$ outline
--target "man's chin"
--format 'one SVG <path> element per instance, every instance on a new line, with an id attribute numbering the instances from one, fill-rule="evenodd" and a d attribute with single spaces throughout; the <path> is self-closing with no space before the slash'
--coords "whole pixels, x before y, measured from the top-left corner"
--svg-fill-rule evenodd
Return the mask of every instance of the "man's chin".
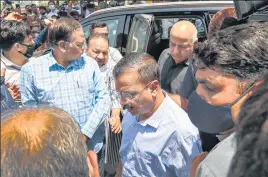
<path id="1" fill-rule="evenodd" d="M 173 59 L 176 64 L 183 62 L 184 61 L 188 59 L 183 56 L 179 57 L 178 56 L 174 57 L 172 56 Z"/>
<path id="2" fill-rule="evenodd" d="M 128 112 L 129 112 L 133 115 L 137 115 L 139 113 L 132 107 L 131 106 L 128 110 Z"/>

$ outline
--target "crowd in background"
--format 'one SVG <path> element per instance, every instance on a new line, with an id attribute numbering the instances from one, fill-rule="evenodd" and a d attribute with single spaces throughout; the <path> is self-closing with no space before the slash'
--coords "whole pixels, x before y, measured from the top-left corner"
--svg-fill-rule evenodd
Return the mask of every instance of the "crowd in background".
<path id="1" fill-rule="evenodd" d="M 54 0 L 47 2 L 49 3 L 45 6 L 39 6 L 35 4 L 31 4 L 24 6 L 26 7 L 21 7 L 20 4 L 4 4 L 2 9 L 1 12 L 1 19 L 5 18 L 7 16 L 11 13 L 15 13 L 19 15 L 21 15 L 22 20 L 26 22 L 31 26 L 37 26 L 42 29 L 44 26 L 43 24 L 45 19 L 50 18 L 57 19 L 61 17 L 64 17 L 69 16 L 73 17 L 77 20 L 80 20 L 94 11 L 99 9 L 93 4 L 84 4 L 82 8 L 80 3 L 81 2 L 77 0 L 67 1 L 69 2 L 66 1 L 60 5 L 57 5 Z"/>
<path id="2" fill-rule="evenodd" d="M 157 63 L 154 57 L 146 53 L 130 53 L 122 57 L 119 51 L 109 46 L 109 32 L 107 24 L 99 21 L 90 27 L 91 36 L 86 39 L 81 25 L 78 21 L 82 18 L 80 4 L 76 1 L 56 7 L 55 1 L 50 1 L 47 8 L 42 6 L 38 7 L 34 4 L 26 6 L 24 11 L 18 6 L 11 10 L 2 10 L 1 39 L 1 76 L 5 80 L 1 86 L 6 84 L 13 99 L 21 103 L 24 107 L 1 117 L 1 176 L 11 177 L 22 176 L 50 176 L 101 177 L 105 176 L 127 177 L 131 176 L 184 177 L 267 177 L 267 137 L 268 130 L 267 115 L 268 29 L 267 23 L 240 22 L 232 15 L 225 17 L 220 23 L 218 19 L 225 9 L 214 16 L 208 27 L 208 40 L 198 43 L 197 29 L 191 21 L 182 20 L 173 25 L 170 31 L 169 48 L 162 51 Z M 210 134 L 217 142 L 204 137 L 204 133 Z"/>

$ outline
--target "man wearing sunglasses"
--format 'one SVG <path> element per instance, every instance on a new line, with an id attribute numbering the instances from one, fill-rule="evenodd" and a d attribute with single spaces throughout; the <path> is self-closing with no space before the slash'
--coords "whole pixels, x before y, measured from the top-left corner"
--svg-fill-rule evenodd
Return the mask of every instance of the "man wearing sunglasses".
<path id="1" fill-rule="evenodd" d="M 84 135 L 84 139 L 87 143 L 89 149 L 98 153 L 102 147 L 104 135 L 104 126 L 103 121 L 109 115 L 110 99 L 103 81 L 101 78 L 98 64 L 94 61 L 83 55 L 85 47 L 85 40 L 82 28 L 78 21 L 71 18 L 65 18 L 63 17 L 56 21 L 49 33 L 49 41 L 52 48 L 51 52 L 27 63 L 21 70 L 21 89 L 22 103 L 26 106 L 38 106 L 44 104 L 49 104 L 61 108 L 74 117 Z"/>
<path id="2" fill-rule="evenodd" d="M 153 57 L 145 53 L 130 53 L 120 60 L 113 70 L 113 74 L 115 78 L 116 88 L 120 95 L 120 103 L 129 109 L 123 118 L 122 127 L 123 136 L 120 150 L 121 164 L 117 171 L 117 176 L 124 176 L 122 177 L 135 176 L 174 177 L 188 177 L 190 169 L 191 161 L 201 151 L 201 144 L 199 136 L 198 129 L 192 124 L 185 111 L 182 109 L 161 89 L 159 81 L 160 74 L 158 65 Z"/>

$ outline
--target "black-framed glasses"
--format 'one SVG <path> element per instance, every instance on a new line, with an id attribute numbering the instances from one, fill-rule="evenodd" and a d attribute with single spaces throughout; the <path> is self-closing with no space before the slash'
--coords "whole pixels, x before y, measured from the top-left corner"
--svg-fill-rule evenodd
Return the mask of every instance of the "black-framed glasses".
<path id="1" fill-rule="evenodd" d="M 30 45 L 29 45 L 22 43 L 18 43 L 20 44 L 27 47 L 28 49 L 28 47 L 32 47 L 33 45 L 34 44 Z"/>
<path id="2" fill-rule="evenodd" d="M 128 101 L 132 100 L 139 95 L 140 96 L 144 90 L 148 88 L 153 81 L 150 82 L 145 86 L 141 92 L 137 93 L 122 92 L 118 92 L 118 94 L 120 98 L 121 99 L 130 100 Z"/>

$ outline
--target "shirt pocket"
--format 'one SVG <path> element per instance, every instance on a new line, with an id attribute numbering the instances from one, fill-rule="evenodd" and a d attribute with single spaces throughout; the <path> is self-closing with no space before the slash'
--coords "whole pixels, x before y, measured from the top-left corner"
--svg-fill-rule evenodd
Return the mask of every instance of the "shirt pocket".
<path id="1" fill-rule="evenodd" d="M 95 87 L 93 78 L 90 76 L 84 75 L 80 75 L 82 76 L 77 77 L 75 83 L 75 87 L 76 87 L 75 91 L 78 92 L 75 94 L 79 95 L 81 101 L 85 101 L 87 102 L 93 98 L 95 97 Z"/>

